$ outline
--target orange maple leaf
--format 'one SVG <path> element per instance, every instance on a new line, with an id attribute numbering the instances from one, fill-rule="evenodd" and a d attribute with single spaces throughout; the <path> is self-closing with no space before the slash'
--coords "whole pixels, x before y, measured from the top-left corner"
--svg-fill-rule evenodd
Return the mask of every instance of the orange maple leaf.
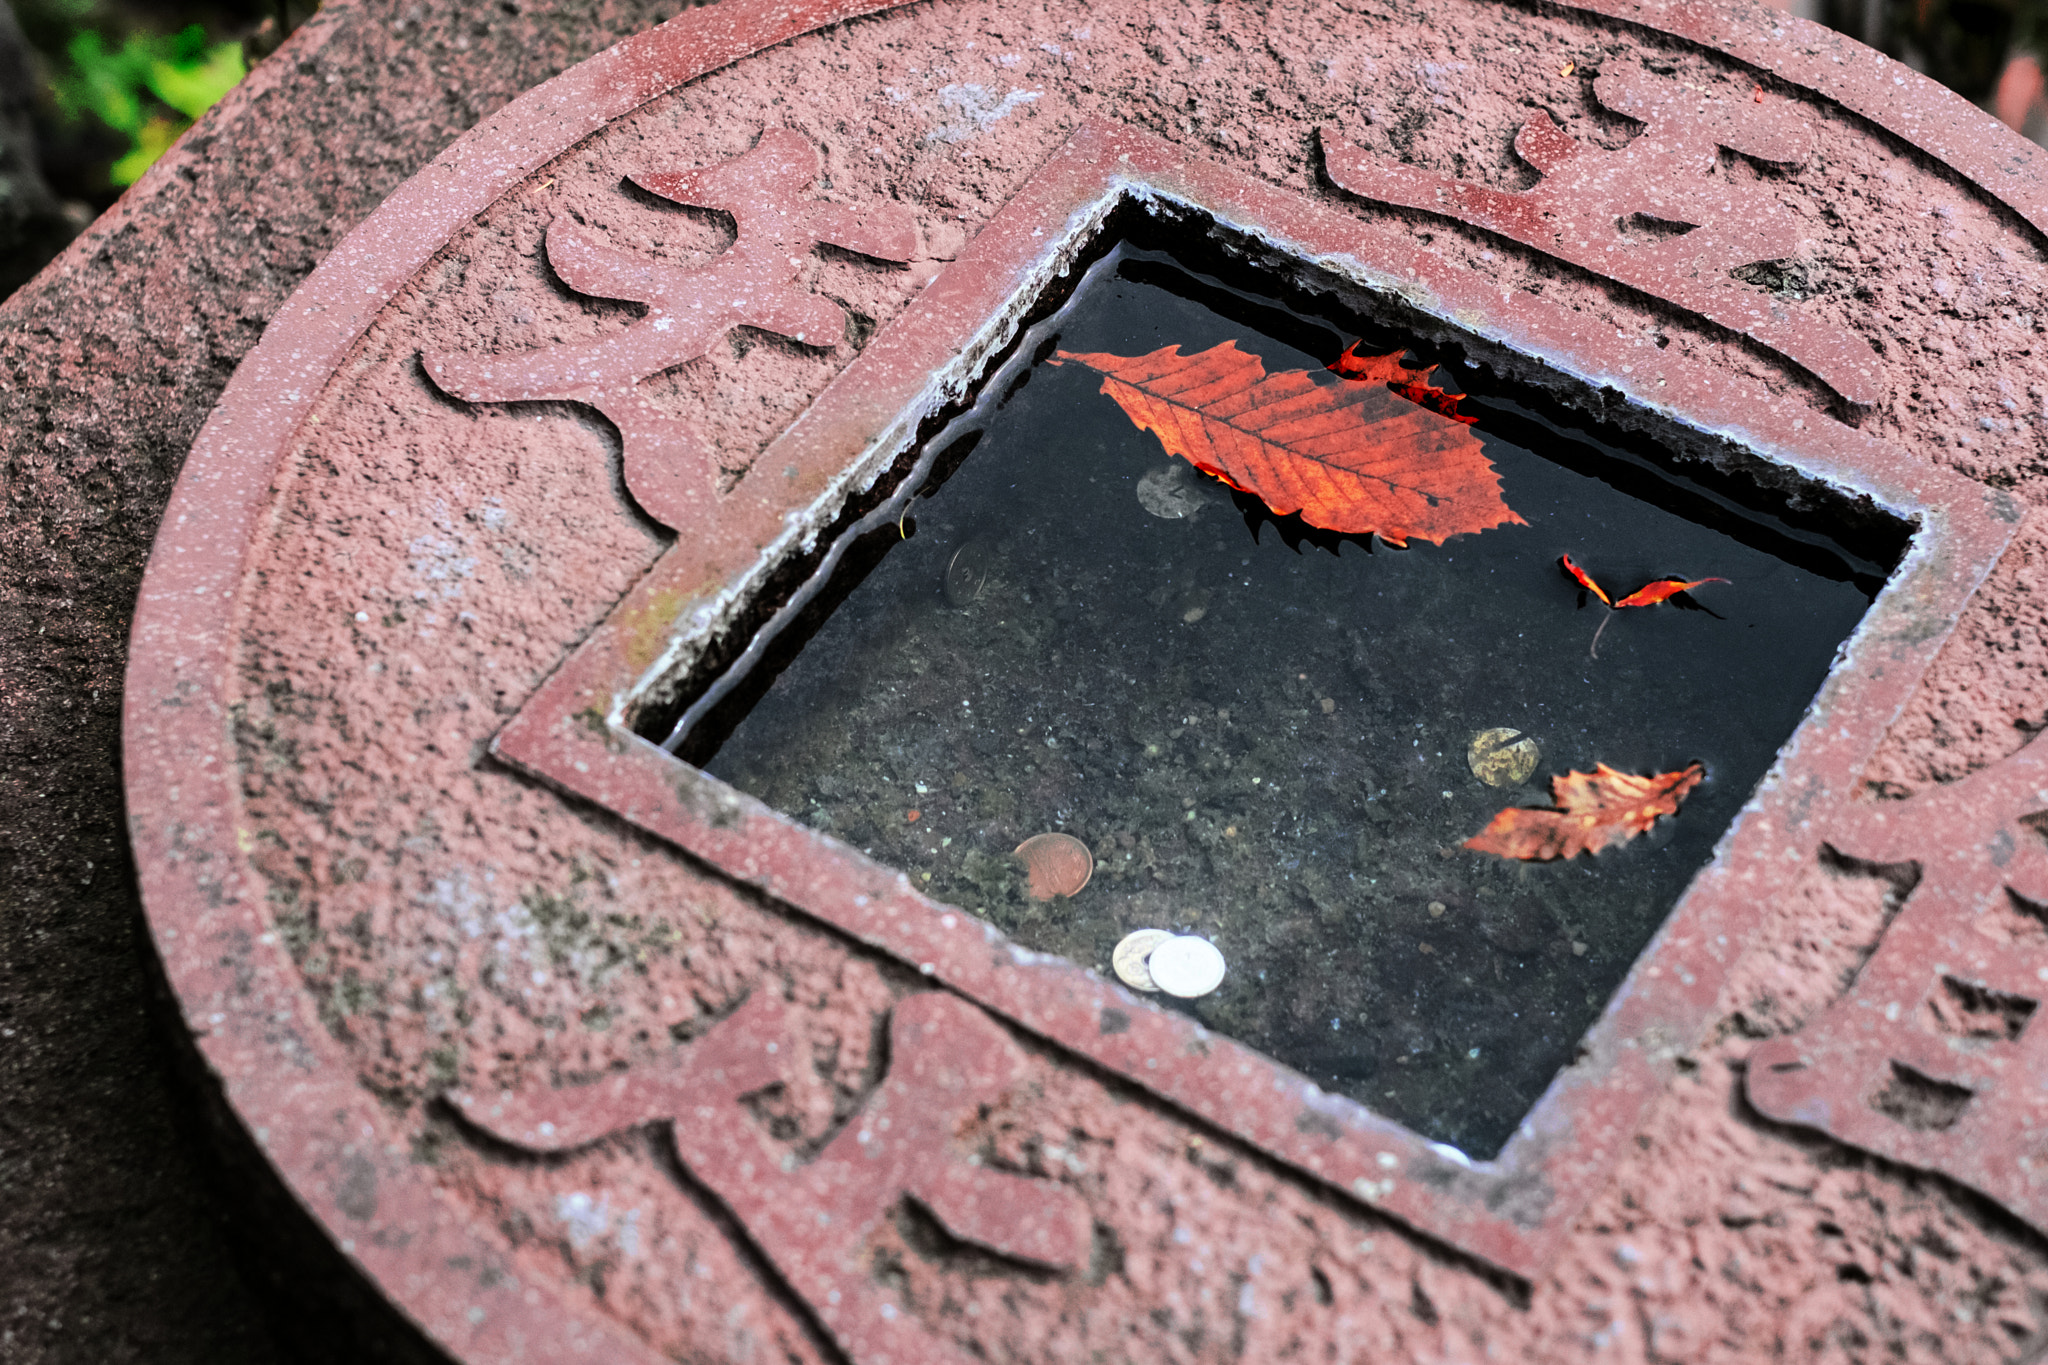
<path id="1" fill-rule="evenodd" d="M 1465 842 L 1466 848 L 1507 858 L 1531 860 L 1570 858 L 1582 852 L 1594 853 L 1647 832 L 1660 816 L 1675 815 L 1681 802 L 1704 777 L 1703 765 L 1695 762 L 1676 772 L 1647 776 L 1622 773 L 1600 762 L 1593 773 L 1572 772 L 1552 778 L 1554 809 L 1510 808 L 1497 814 L 1484 831 Z"/>
<path id="2" fill-rule="evenodd" d="M 1182 356 L 1177 344 L 1137 357 L 1058 351 L 1052 361 L 1080 363 L 1103 374 L 1102 392 L 1112 397 L 1140 429 L 1153 431 L 1168 452 L 1264 501 L 1278 516 L 1298 512 L 1309 525 L 1343 533 L 1374 533 L 1397 547 L 1414 537 L 1440 544 L 1450 536 L 1508 523 L 1525 524 L 1501 499 L 1498 475 L 1466 425 L 1377 384 L 1319 384 L 1307 370 L 1266 374 L 1261 360 L 1226 341 L 1194 356 Z M 1404 382 L 1415 383 L 1428 373 L 1396 369 Z"/>

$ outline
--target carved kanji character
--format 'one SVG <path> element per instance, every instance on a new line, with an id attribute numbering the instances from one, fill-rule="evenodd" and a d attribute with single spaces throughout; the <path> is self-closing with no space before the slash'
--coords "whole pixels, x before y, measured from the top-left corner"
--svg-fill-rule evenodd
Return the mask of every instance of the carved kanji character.
<path id="1" fill-rule="evenodd" d="M 1849 331 L 1800 316 L 1775 297 L 1743 286 L 1729 274 L 1736 267 L 1793 256 L 1801 240 L 1797 221 L 1770 184 L 1738 180 L 1720 160 L 1720 147 L 1781 167 L 1802 163 L 1810 140 L 1806 123 L 1783 101 L 1732 100 L 1651 76 L 1637 64 L 1610 65 L 1593 83 L 1599 103 L 1644 125 L 1643 132 L 1618 151 L 1585 145 L 1568 135 L 1545 112 L 1528 119 L 1514 140 L 1515 151 L 1543 178 L 1527 192 L 1507 192 L 1378 158 L 1326 127 L 1320 133 L 1329 179 L 1359 197 L 1453 218 L 1477 226 L 1678 305 L 1757 341 L 1802 366 L 1851 402 L 1868 405 L 1879 395 L 1876 358 L 1869 344 Z"/>
<path id="2" fill-rule="evenodd" d="M 1869 802 L 1844 820 L 1828 843 L 1842 854 L 1880 864 L 1914 864 L 1919 879 L 1847 994 L 1796 1034 L 1763 1042 L 1749 1053 L 1746 1083 L 1751 1103 L 1767 1117 L 1814 1128 L 1903 1164 L 1940 1172 L 1988 1196 L 2048 1233 L 2048 1031 L 2033 1019 L 2048 989 L 2048 850 L 2043 847 L 2040 812 L 2048 805 L 2048 751 L 2038 745 L 1959 782 L 1903 802 Z"/>
<path id="3" fill-rule="evenodd" d="M 877 1281 L 862 1257 L 872 1235 L 907 1195 L 956 1236 L 1015 1260 L 1058 1270 L 1076 1266 L 1091 1243 L 1088 1212 L 1079 1198 L 1053 1183 L 986 1167 L 957 1140 L 980 1106 L 1000 1103 L 1025 1078 L 1025 1058 L 997 1026 L 973 1006 L 942 992 L 916 993 L 891 1011 L 889 1074 L 868 1103 L 808 1162 L 795 1163 L 763 1133 L 740 1100 L 781 1080 L 797 1060 L 780 1001 L 758 989 L 748 1002 L 664 1068 L 640 1068 L 586 1087 L 505 1094 L 493 1103 L 468 1094 L 454 1097 L 469 1121 L 501 1140 L 530 1150 L 563 1152 L 628 1128 L 666 1122 L 682 1165 L 722 1200 L 848 1354 L 857 1362 L 948 1363 L 963 1357 L 923 1329 Z"/>
<path id="4" fill-rule="evenodd" d="M 564 219 L 554 221 L 545 235 L 548 261 L 564 282 L 580 293 L 645 303 L 648 313 L 622 330 L 592 340 L 503 356 L 436 353 L 423 357 L 427 373 L 448 394 L 476 403 L 563 399 L 587 403 L 605 414 L 622 433 L 625 485 L 644 511 L 665 525 L 683 526 L 692 503 L 715 493 L 716 463 L 687 425 L 659 410 L 638 390 L 641 381 L 703 354 L 731 327 L 746 324 L 816 346 L 831 347 L 844 335 L 844 315 L 838 306 L 795 286 L 805 256 L 823 241 L 881 261 L 908 262 L 918 249 L 915 221 L 903 206 L 883 203 L 862 212 L 806 198 L 823 164 L 816 148 L 796 131 L 769 128 L 750 152 L 719 165 L 689 171 L 633 175 L 634 183 L 675 203 L 727 211 L 738 229 L 732 247 L 707 265 L 677 266 L 618 251 Z"/>

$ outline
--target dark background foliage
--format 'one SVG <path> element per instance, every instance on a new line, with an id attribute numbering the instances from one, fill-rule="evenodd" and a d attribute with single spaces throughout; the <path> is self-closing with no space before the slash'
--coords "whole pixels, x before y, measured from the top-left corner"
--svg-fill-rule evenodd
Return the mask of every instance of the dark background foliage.
<path id="1" fill-rule="evenodd" d="M 0 0 L 0 298 L 12 293 L 117 198 L 127 183 L 248 65 L 267 55 L 316 8 L 315 0 L 11 0 Z M 171 84 L 152 79 L 151 66 L 166 65 Z"/>

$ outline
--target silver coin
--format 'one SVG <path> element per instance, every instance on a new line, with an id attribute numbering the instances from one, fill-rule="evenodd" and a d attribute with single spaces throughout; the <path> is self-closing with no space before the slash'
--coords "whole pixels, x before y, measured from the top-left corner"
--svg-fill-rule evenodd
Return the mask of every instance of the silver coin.
<path id="1" fill-rule="evenodd" d="M 1154 517 L 1170 520 L 1190 519 L 1199 513 L 1207 500 L 1194 472 L 1185 464 L 1177 461 L 1170 465 L 1150 471 L 1139 480 L 1136 491 L 1138 500 L 1145 511 Z"/>
<path id="2" fill-rule="evenodd" d="M 954 551 L 948 562 L 942 578 L 942 592 L 949 605 L 964 609 L 976 604 L 987 589 L 991 556 L 986 544 L 978 540 L 969 540 Z"/>
<path id="3" fill-rule="evenodd" d="M 1159 990 L 1147 968 L 1147 959 L 1156 948 L 1174 937 L 1169 931 L 1154 929 L 1141 929 L 1125 936 L 1118 944 L 1113 952 L 1112 965 L 1117 976 L 1127 985 L 1137 990 L 1151 992 Z"/>
<path id="4" fill-rule="evenodd" d="M 1154 948 L 1146 964 L 1155 986 L 1167 993 L 1182 998 L 1194 998 L 1213 992 L 1222 982 L 1227 971 L 1223 955 L 1211 942 L 1198 936 L 1184 935 L 1171 938 Z"/>

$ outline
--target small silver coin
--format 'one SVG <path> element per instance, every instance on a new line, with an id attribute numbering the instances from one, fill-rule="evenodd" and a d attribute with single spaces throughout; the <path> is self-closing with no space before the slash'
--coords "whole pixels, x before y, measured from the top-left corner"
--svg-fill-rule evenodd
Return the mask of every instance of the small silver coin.
<path id="1" fill-rule="evenodd" d="M 1139 991 L 1153 992 L 1159 990 L 1147 968 L 1147 959 L 1156 948 L 1174 937 L 1169 931 L 1154 929 L 1141 929 L 1125 936 L 1113 951 L 1112 964 L 1116 975 L 1127 985 Z"/>
<path id="2" fill-rule="evenodd" d="M 1194 998 L 1213 992 L 1222 982 L 1227 971 L 1223 955 L 1211 942 L 1198 936 L 1184 935 L 1171 938 L 1154 948 L 1147 962 L 1147 967 L 1156 986 L 1167 993 L 1182 998 Z"/>
<path id="3" fill-rule="evenodd" d="M 949 605 L 963 609 L 973 606 L 980 600 L 988 585 L 990 554 L 987 546 L 979 540 L 969 540 L 954 551 L 942 576 L 942 592 Z"/>
<path id="4" fill-rule="evenodd" d="M 1152 470 L 1139 480 L 1136 491 L 1138 500 L 1145 511 L 1155 517 L 1168 520 L 1191 520 L 1208 507 L 1224 503 L 1224 486 L 1219 480 L 1201 473 L 1182 460 L 1175 460 L 1172 464 Z"/>

